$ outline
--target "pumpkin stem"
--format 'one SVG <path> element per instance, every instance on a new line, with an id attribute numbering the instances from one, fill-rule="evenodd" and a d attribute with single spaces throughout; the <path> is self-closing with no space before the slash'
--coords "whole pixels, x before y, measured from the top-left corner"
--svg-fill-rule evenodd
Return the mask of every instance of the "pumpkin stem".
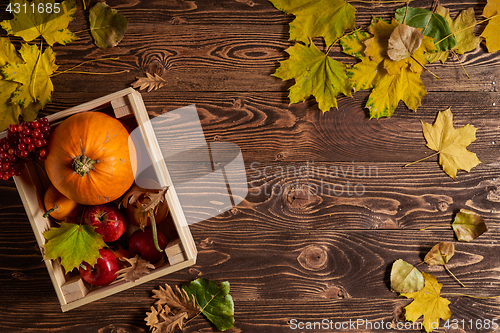
<path id="1" fill-rule="evenodd" d="M 53 212 L 55 212 L 59 211 L 59 207 L 58 205 L 54 205 L 52 208 L 45 213 L 44 213 L 43 217 L 46 218 Z"/>
<path id="2" fill-rule="evenodd" d="M 89 171 L 94 169 L 94 164 L 97 162 L 88 157 L 83 153 L 79 156 L 75 158 L 74 157 L 73 166 L 75 172 L 83 178 Z"/>

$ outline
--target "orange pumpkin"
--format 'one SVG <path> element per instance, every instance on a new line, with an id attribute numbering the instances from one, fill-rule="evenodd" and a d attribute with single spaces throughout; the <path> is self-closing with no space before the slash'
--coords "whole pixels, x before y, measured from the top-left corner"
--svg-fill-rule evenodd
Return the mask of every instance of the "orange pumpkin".
<path id="1" fill-rule="evenodd" d="M 99 205 L 115 200 L 124 194 L 134 182 L 134 176 L 137 162 L 135 148 L 129 139 L 129 135 L 125 127 L 116 119 L 103 113 L 90 111 L 76 114 L 66 119 L 52 131 L 48 144 L 48 153 L 45 162 L 46 171 L 49 178 L 58 191 L 71 200 L 84 205 Z"/>
<path id="2" fill-rule="evenodd" d="M 70 199 L 63 195 L 52 185 L 45 191 L 44 200 L 44 206 L 47 211 L 44 215 L 44 217 L 51 216 L 57 220 L 64 220 L 65 217 L 75 217 L 79 215 L 82 210 L 83 206 Z"/>

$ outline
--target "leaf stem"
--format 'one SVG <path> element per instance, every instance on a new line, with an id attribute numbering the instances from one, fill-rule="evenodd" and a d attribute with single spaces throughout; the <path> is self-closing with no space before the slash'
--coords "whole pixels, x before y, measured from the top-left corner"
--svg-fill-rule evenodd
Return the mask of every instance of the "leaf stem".
<path id="1" fill-rule="evenodd" d="M 117 60 L 120 58 L 116 57 L 114 58 L 108 58 L 94 59 L 86 61 L 83 62 L 73 67 L 61 72 L 57 72 L 57 74 L 51 75 L 51 77 L 54 76 L 68 72 L 83 65 L 87 63 L 98 61 L 113 60 Z"/>
<path id="2" fill-rule="evenodd" d="M 129 72 L 129 70 L 121 70 L 123 71 L 111 72 L 91 72 L 75 71 L 69 72 L 65 71 L 61 72 L 56 71 L 56 74 L 51 75 L 50 77 L 57 76 L 57 75 L 66 73 L 69 74 L 80 74 L 99 75 L 112 75 L 119 74 L 127 72 Z"/>
<path id="3" fill-rule="evenodd" d="M 424 158 L 418 160 L 407 164 L 402 167 L 406 167 L 405 168 L 411 165 L 422 161 L 437 155 L 441 152 L 440 151 L 438 152 L 437 152 Z"/>
<path id="4" fill-rule="evenodd" d="M 460 60 L 457 54 L 452 50 L 449 51 L 454 55 L 464 71 L 469 80 L 470 80 L 470 77 L 461 61 Z"/>
<path id="5" fill-rule="evenodd" d="M 496 296 L 475 296 L 466 294 L 458 293 L 441 293 L 440 295 L 460 296 L 465 297 L 466 297 L 478 299 L 491 299 L 500 298 L 500 295 Z"/>
<path id="6" fill-rule="evenodd" d="M 160 248 L 158 241 L 158 235 L 157 226 L 155 218 L 155 214 L 153 209 L 148 210 L 148 212 L 150 218 L 154 244 L 156 248 L 159 252 L 163 252 L 163 249 Z"/>
<path id="7" fill-rule="evenodd" d="M 346 2 L 349 2 L 347 3 L 353 2 L 368 3 L 372 4 L 375 3 L 379 3 L 383 4 L 386 3 L 405 3 L 414 1 L 412 0 L 390 0 L 380 1 L 382 0 L 377 1 L 361 0 L 351 0 Z"/>
<path id="8" fill-rule="evenodd" d="M 435 74 L 427 68 L 415 58 L 414 58 L 412 54 L 410 57 L 422 67 L 426 70 L 436 78 L 439 80 L 440 78 Z"/>
<path id="9" fill-rule="evenodd" d="M 419 231 L 423 231 L 431 228 L 441 228 L 445 227 L 443 222 L 443 226 L 439 225 L 434 225 L 427 227 L 419 229 Z M 449 223 L 446 223 L 446 226 L 449 227 Z"/>
<path id="10" fill-rule="evenodd" d="M 465 288 L 465 285 L 450 271 L 446 264 L 443 265 L 446 270 L 460 285 Z"/>

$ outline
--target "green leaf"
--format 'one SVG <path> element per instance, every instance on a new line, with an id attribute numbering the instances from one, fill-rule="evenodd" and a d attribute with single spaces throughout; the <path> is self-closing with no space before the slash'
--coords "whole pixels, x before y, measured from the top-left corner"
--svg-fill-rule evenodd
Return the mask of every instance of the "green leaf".
<path id="1" fill-rule="evenodd" d="M 234 304 L 231 295 L 229 295 L 230 285 L 227 281 L 221 283 L 220 288 L 215 281 L 199 278 L 189 283 L 182 286 L 182 287 L 188 294 L 193 296 L 197 305 L 201 308 L 203 314 L 216 326 L 218 330 L 223 331 L 232 328 L 234 324 Z"/>
<path id="2" fill-rule="evenodd" d="M 51 93 L 53 90 L 53 85 L 50 76 L 58 67 L 55 63 L 55 54 L 51 47 L 47 47 L 42 55 L 37 45 L 23 44 L 19 52 L 26 63 L 9 63 L 1 68 L 1 71 L 4 76 L 5 80 L 22 83 L 12 95 L 12 103 L 19 104 L 25 107 L 34 102 L 38 101 L 42 107 L 51 100 Z"/>
<path id="3" fill-rule="evenodd" d="M 456 214 L 453 224 L 452 222 L 452 227 L 458 240 L 468 242 L 478 237 L 485 232 L 489 230 L 488 229 L 481 216 L 474 212 L 466 209 L 462 209 Z"/>
<path id="4" fill-rule="evenodd" d="M 11 0 L 10 3 L 13 8 L 17 8 L 17 3 L 20 7 L 19 13 L 14 14 L 14 19 L 10 20 L 4 20 L 0 25 L 6 30 L 8 34 L 20 37 L 27 41 L 33 40 L 41 35 L 51 47 L 55 42 L 64 45 L 77 39 L 77 36 L 72 33 L 67 27 L 69 23 L 73 20 L 76 9 L 76 5 L 75 0 L 67 0 L 63 2 L 58 6 L 59 12 L 55 12 L 54 8 L 55 0 L 34 0 L 30 2 L 26 0 Z M 49 3 L 51 6 L 51 13 L 47 13 L 46 9 Z M 45 9 L 42 13 L 38 11 L 39 5 Z M 35 7 L 35 11 L 31 10 Z"/>
<path id="5" fill-rule="evenodd" d="M 105 49 L 116 46 L 123 38 L 128 24 L 128 19 L 116 10 L 111 8 L 104 2 L 99 2 L 90 9 L 89 17 L 91 33 L 97 46 L 102 49 Z"/>
<path id="6" fill-rule="evenodd" d="M 390 280 L 391 278 L 391 290 L 395 292 L 404 293 L 415 292 L 421 290 L 424 286 L 424 279 L 421 272 L 413 266 L 399 258 L 392 266 Z"/>
<path id="7" fill-rule="evenodd" d="M 355 25 L 355 17 L 356 9 L 345 0 L 270 0 L 271 3 L 278 9 L 286 13 L 295 15 L 296 17 L 290 24 L 290 39 L 300 41 L 309 46 L 310 40 L 315 37 L 324 37 L 326 44 L 329 46 L 342 36 L 347 29 L 354 29 Z"/>
<path id="8" fill-rule="evenodd" d="M 285 51 L 290 54 L 290 59 L 280 62 L 281 66 L 276 71 L 273 75 L 284 80 L 295 79 L 295 83 L 290 89 L 289 96 L 291 104 L 303 101 L 312 94 L 317 100 L 319 109 L 324 112 L 328 111 L 332 107 L 337 107 L 337 101 L 336 97 L 340 92 L 347 96 L 351 96 L 350 84 L 347 76 L 344 71 L 346 66 L 326 55 L 317 48 L 313 42 L 310 46 L 305 46 L 297 43 Z"/>
<path id="9" fill-rule="evenodd" d="M 421 28 L 423 34 L 433 38 L 437 48 L 440 51 L 445 51 L 454 48 L 457 44 L 456 38 L 453 36 L 449 25 L 445 18 L 440 15 L 423 8 L 403 7 L 396 10 L 395 18 L 399 23 L 403 23 L 416 28 Z"/>
<path id="10" fill-rule="evenodd" d="M 107 246 L 103 240 L 101 235 L 94 231 L 95 227 L 62 222 L 59 227 L 53 227 L 43 233 L 47 241 L 44 246 L 45 252 L 44 259 L 54 259 L 61 258 L 61 264 L 67 273 L 80 265 L 84 261 L 93 266 L 100 256 L 99 249 Z"/>

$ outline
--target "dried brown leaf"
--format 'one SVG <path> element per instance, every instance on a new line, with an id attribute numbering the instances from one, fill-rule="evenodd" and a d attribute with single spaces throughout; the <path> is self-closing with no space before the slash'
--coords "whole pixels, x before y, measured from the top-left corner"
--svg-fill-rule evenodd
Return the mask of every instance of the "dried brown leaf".
<path id="1" fill-rule="evenodd" d="M 146 325 L 152 327 L 160 321 L 159 315 L 163 310 L 163 308 L 162 307 L 158 305 L 156 309 L 154 306 L 151 306 L 151 312 L 146 312 L 146 317 L 144 320 L 146 321 Z"/>
<path id="2" fill-rule="evenodd" d="M 172 333 L 178 328 L 182 330 L 184 325 L 184 320 L 188 318 L 188 314 L 185 312 L 181 312 L 174 315 L 169 315 L 167 316 L 162 313 L 160 315 L 164 320 L 157 323 L 153 325 L 152 333 Z"/>
<path id="3" fill-rule="evenodd" d="M 142 77 L 142 78 L 137 77 L 137 81 L 134 82 L 130 85 L 134 88 L 139 88 L 139 90 L 149 89 L 146 91 L 149 92 L 154 89 L 155 90 L 156 90 L 166 85 L 166 81 L 160 76 L 154 72 L 154 76 L 148 73 L 146 73 L 146 77 Z"/>
<path id="4" fill-rule="evenodd" d="M 133 208 L 133 213 L 136 221 L 139 221 L 139 225 L 142 230 L 147 226 L 148 218 L 151 214 L 155 214 L 158 210 L 161 203 L 165 202 L 165 194 L 168 190 L 168 187 L 161 190 L 151 190 L 140 187 L 134 184 L 134 185 L 124 196 L 122 200 L 119 205 L 126 208 L 130 204 L 136 204 L 137 209 Z"/>
<path id="5" fill-rule="evenodd" d="M 123 258 L 120 260 L 125 260 L 130 266 L 122 269 L 117 272 L 118 276 L 118 279 L 124 279 L 129 282 L 134 282 L 141 277 L 149 274 L 151 270 L 155 269 L 155 266 L 148 261 L 139 257 L 137 254 L 134 258 Z"/>
<path id="6" fill-rule="evenodd" d="M 412 56 L 419 48 L 422 43 L 424 36 L 420 30 L 405 24 L 400 24 L 395 28 L 391 34 L 389 39 L 388 44 L 387 54 L 391 60 L 398 61 Z"/>
<path id="7" fill-rule="evenodd" d="M 453 255 L 455 251 L 454 244 L 450 242 L 440 242 L 432 247 L 432 249 L 425 255 L 424 262 L 430 266 L 437 265 L 446 265 Z"/>
<path id="8" fill-rule="evenodd" d="M 177 309 L 182 312 L 186 312 L 188 316 L 195 315 L 200 311 L 200 308 L 196 305 L 194 297 L 190 299 L 190 297 L 185 290 L 181 289 L 177 286 L 175 286 L 175 290 L 171 288 L 168 284 L 165 284 L 165 289 L 160 286 L 159 290 L 153 290 L 154 295 L 153 298 L 158 299 L 155 304 L 162 306 L 167 305 L 171 310 Z"/>

